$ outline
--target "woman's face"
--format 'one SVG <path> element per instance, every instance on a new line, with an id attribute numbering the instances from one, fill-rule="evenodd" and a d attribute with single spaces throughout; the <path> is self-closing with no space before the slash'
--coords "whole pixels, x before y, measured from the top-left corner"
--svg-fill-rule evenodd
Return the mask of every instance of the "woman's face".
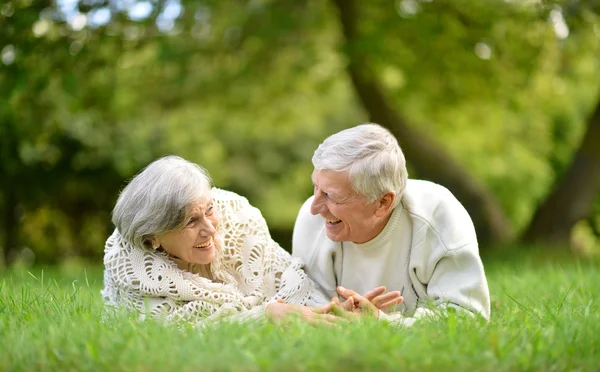
<path id="1" fill-rule="evenodd" d="M 190 263 L 199 264 L 208 264 L 214 260 L 216 253 L 216 234 L 219 223 L 219 216 L 213 205 L 213 201 L 209 192 L 207 195 L 198 202 L 192 205 L 186 219 L 184 227 L 180 230 L 171 231 L 151 240 L 151 244 L 160 246 L 169 254 Z"/>

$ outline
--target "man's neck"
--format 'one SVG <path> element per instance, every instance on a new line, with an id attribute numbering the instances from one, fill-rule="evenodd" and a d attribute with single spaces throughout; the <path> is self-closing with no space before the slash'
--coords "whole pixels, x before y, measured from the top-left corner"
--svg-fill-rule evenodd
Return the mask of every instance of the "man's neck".
<path id="1" fill-rule="evenodd" d="M 394 209 L 392 209 L 388 214 L 383 217 L 374 225 L 372 230 L 370 234 L 363 240 L 361 238 L 361 242 L 357 242 L 355 241 L 352 243 L 357 244 L 363 244 L 368 242 L 374 239 L 384 230 L 392 215 L 394 211 Z"/>

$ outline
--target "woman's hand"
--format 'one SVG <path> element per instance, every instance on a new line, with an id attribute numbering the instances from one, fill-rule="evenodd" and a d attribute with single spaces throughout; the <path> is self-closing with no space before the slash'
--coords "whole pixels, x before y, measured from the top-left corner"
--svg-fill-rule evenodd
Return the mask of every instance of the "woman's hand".
<path id="1" fill-rule="evenodd" d="M 287 304 L 283 300 L 279 300 L 266 306 L 265 313 L 266 318 L 277 323 L 282 322 L 290 318 L 296 317 L 312 324 L 324 324 L 330 326 L 344 321 L 346 320 L 329 313 L 332 311 L 333 304 L 331 304 L 319 307 L 312 307 Z"/>

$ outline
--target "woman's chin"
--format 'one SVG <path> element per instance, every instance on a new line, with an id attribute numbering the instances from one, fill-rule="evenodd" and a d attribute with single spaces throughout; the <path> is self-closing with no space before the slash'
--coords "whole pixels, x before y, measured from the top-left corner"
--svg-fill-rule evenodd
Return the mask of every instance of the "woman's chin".
<path id="1" fill-rule="evenodd" d="M 210 249 L 202 249 L 204 250 L 194 252 L 191 258 L 193 262 L 191 263 L 199 264 L 203 264 L 205 265 L 211 263 L 214 259 L 216 255 L 215 250 L 213 246 L 212 245 Z"/>

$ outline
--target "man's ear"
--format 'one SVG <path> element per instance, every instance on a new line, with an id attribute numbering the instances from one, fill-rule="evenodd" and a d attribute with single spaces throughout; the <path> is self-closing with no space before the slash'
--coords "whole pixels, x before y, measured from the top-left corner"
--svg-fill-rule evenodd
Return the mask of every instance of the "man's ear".
<path id="1" fill-rule="evenodd" d="M 395 193 L 391 192 L 387 192 L 387 193 L 380 197 L 377 202 L 377 208 L 375 213 L 377 217 L 382 217 L 389 213 L 396 198 Z"/>

